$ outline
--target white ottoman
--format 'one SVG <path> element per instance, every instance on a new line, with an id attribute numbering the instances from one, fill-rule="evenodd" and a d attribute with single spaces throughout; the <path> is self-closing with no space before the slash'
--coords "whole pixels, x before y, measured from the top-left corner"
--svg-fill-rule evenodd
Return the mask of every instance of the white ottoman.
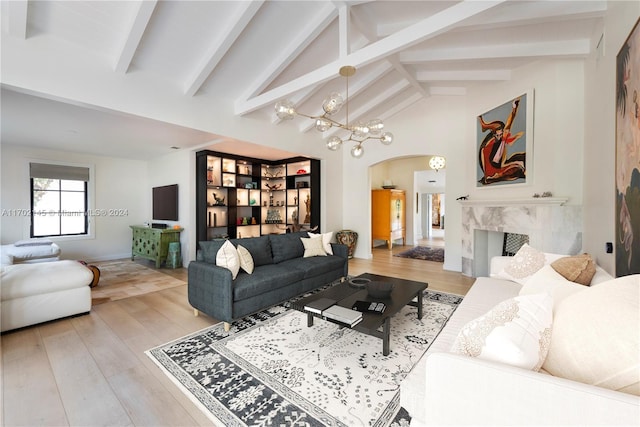
<path id="1" fill-rule="evenodd" d="M 91 306 L 91 296 L 90 285 L 93 279 L 93 272 L 78 261 L 67 260 L 31 264 L 19 264 L 2 266 L 0 278 L 0 290 L 1 310 L 0 331 L 6 331 L 77 314 L 90 312 Z"/>

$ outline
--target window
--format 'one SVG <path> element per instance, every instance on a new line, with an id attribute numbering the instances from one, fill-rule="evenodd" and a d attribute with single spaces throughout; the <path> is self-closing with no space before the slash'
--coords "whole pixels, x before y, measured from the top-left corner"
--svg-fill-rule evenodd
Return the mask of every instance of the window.
<path id="1" fill-rule="evenodd" d="M 87 192 L 89 177 L 89 168 L 81 167 L 35 163 L 30 163 L 31 201 L 31 237 L 71 236 L 88 234 L 88 196 Z"/>

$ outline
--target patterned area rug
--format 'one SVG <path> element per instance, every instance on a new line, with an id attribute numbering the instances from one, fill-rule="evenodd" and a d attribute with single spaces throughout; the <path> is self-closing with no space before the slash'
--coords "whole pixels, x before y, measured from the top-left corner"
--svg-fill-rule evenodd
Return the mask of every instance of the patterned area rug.
<path id="1" fill-rule="evenodd" d="M 382 356 L 382 340 L 318 319 L 311 328 L 306 326 L 306 314 L 277 306 L 234 323 L 230 331 L 225 332 L 221 323 L 148 351 L 147 355 L 219 426 L 347 426 L 362 425 L 373 426 L 408 425 L 408 415 L 399 405 L 399 384 L 428 348 L 462 300 L 461 296 L 425 290 L 423 319 L 418 321 L 415 307 L 407 306 L 392 318 L 390 355 Z"/>
<path id="2" fill-rule="evenodd" d="M 407 258 L 425 260 L 439 262 L 444 262 L 444 248 L 437 248 L 418 246 L 416 246 L 411 249 L 397 254 L 395 256 Z"/>

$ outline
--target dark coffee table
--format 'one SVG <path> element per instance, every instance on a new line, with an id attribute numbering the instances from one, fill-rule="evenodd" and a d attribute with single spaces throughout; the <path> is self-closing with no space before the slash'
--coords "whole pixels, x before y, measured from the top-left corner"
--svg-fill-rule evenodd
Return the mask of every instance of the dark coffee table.
<path id="1" fill-rule="evenodd" d="M 313 326 L 313 317 L 318 317 L 345 327 L 350 327 L 341 322 L 305 310 L 304 306 L 320 298 L 330 298 L 337 301 L 337 305 L 349 308 L 358 300 L 382 302 L 387 305 L 383 314 L 363 313 L 363 320 L 351 328 L 362 333 L 381 338 L 383 342 L 383 355 L 389 355 L 389 348 L 390 326 L 391 318 L 406 305 L 416 306 L 418 310 L 417 318 L 421 319 L 423 315 L 422 310 L 423 291 L 428 287 L 428 283 L 401 279 L 366 273 L 356 277 L 367 279 L 372 281 L 391 282 L 394 286 L 390 296 L 386 299 L 369 297 L 366 288 L 355 287 L 347 281 L 343 282 L 323 291 L 301 299 L 292 304 L 292 308 L 308 314 L 308 327 Z M 417 301 L 412 300 L 417 297 Z"/>

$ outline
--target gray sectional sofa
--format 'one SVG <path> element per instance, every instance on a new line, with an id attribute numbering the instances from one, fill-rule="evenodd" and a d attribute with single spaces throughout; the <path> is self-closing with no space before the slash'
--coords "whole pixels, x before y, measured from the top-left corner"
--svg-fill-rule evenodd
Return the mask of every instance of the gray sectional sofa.
<path id="1" fill-rule="evenodd" d="M 225 240 L 204 241 L 199 243 L 198 259 L 188 265 L 188 300 L 194 309 L 224 322 L 227 330 L 232 322 L 253 313 L 286 301 L 291 298 L 348 276 L 348 250 L 346 246 L 332 243 L 333 255 L 309 257 L 304 258 L 304 247 L 300 237 L 308 238 L 307 232 L 292 233 L 231 240 L 236 248 L 239 243 L 248 250 L 252 257 L 255 267 L 251 275 L 241 270 L 234 281 L 230 270 L 216 265 L 216 255 Z"/>

